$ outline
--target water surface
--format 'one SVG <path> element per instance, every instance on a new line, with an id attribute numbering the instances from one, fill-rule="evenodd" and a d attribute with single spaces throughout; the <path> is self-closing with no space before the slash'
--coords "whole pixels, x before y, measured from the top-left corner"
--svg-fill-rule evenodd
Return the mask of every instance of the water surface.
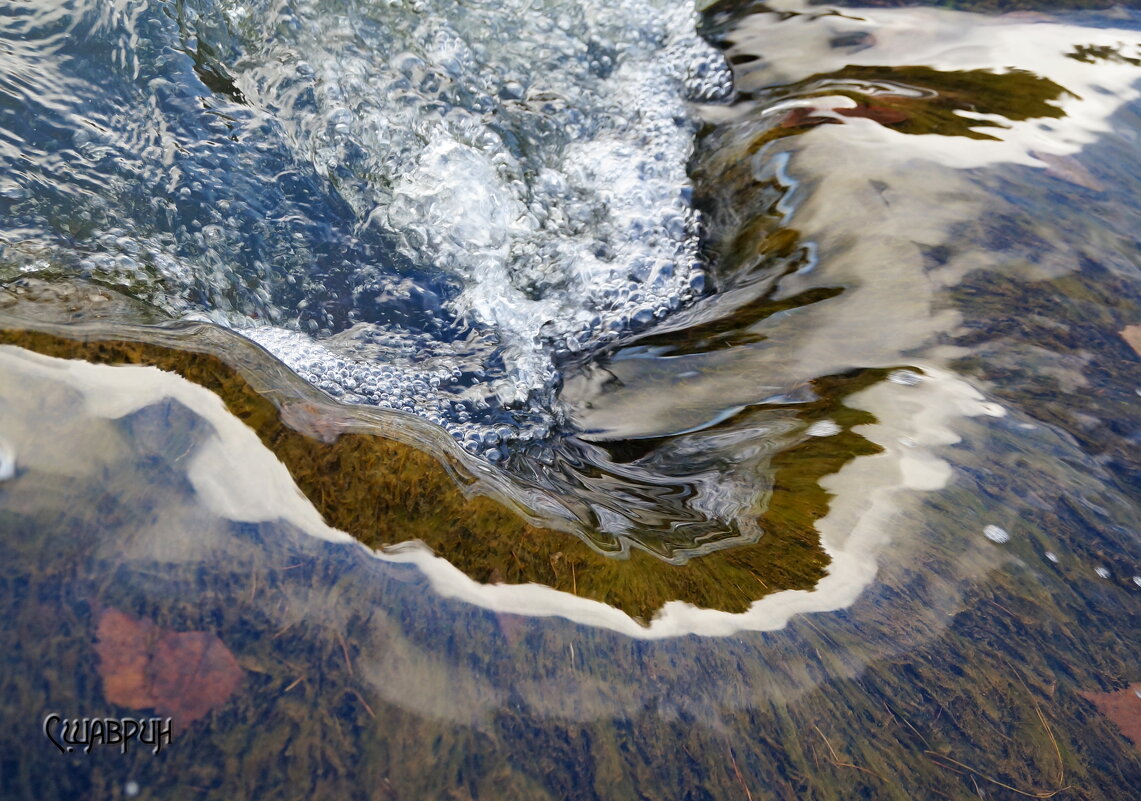
<path id="1" fill-rule="evenodd" d="M 720 3 L 696 15 L 674 4 L 126 3 L 16 6 L 3 13 L 1 303 L 5 342 L 0 348 L 0 516 L 5 656 L 5 795 L 489 798 L 1123 798 L 1141 779 L 1135 729 L 1141 578 L 1136 447 L 1141 426 L 1138 141 L 1141 17 L 1123 8 L 986 15 L 963 10 Z M 43 715 L 119 715 L 173 709 L 184 719 L 167 750 L 62 755 L 39 733 Z M 236 686 L 212 671 L 162 693 L 167 648 L 211 637 L 242 671 Z M 107 654 L 129 649 L 131 631 L 162 632 L 145 653 L 149 685 L 126 694 Z"/>

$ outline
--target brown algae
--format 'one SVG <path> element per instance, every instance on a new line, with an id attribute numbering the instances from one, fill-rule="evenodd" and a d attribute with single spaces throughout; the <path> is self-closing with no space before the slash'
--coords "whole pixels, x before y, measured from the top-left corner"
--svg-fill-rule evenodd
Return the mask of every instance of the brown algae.
<path id="1" fill-rule="evenodd" d="M 758 541 L 693 557 L 685 564 L 671 564 L 636 548 L 623 560 L 600 554 L 571 533 L 531 524 L 498 499 L 464 491 L 455 479 L 463 469 L 378 431 L 344 430 L 332 417 L 323 430 L 320 404 L 275 403 L 271 390 L 259 392 L 224 355 L 241 339 L 211 327 L 210 343 L 187 336 L 183 349 L 54 326 L 51 332 L 17 328 L 10 317 L 0 341 L 51 356 L 108 364 L 149 365 L 175 373 L 216 393 L 280 460 L 329 525 L 349 533 L 373 549 L 418 539 L 477 582 L 538 583 L 611 605 L 646 623 L 667 602 L 679 600 L 701 607 L 735 613 L 744 611 L 757 599 L 780 590 L 812 588 L 825 573 L 829 559 L 820 544 L 814 522 L 827 513 L 830 495 L 818 483 L 856 456 L 878 452 L 879 447 L 850 429 L 875 420 L 869 413 L 844 407 L 843 398 L 884 378 L 885 370 L 867 370 L 812 381 L 817 400 L 788 407 L 806 422 L 828 417 L 840 425 L 840 432 L 830 437 L 810 437 L 773 457 L 774 483 L 766 508 L 756 511 L 762 535 Z"/>

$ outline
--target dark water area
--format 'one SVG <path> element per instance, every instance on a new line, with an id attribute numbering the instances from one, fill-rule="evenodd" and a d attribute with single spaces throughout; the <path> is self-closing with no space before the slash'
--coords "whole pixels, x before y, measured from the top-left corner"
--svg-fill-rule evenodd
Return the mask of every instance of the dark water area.
<path id="1" fill-rule="evenodd" d="M 1141 785 L 1141 530 L 1141 15 L 1130 6 L 1101 3 L 714 3 L 696 13 L 669 3 L 77 2 L 0 8 L 0 798 L 754 799 L 1132 799 Z M 171 718 L 169 743 L 57 747 L 44 730 L 59 718 Z"/>

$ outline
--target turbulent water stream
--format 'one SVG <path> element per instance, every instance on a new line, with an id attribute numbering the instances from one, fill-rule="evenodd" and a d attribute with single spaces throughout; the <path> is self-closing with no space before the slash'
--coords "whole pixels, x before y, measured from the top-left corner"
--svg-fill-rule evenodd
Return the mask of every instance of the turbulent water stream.
<path id="1" fill-rule="evenodd" d="M 5 77 L 5 275 L 73 276 L 115 287 L 175 318 L 203 319 L 239 329 L 313 384 L 345 401 L 413 412 L 446 428 L 463 448 L 490 462 L 514 461 L 514 472 L 555 492 L 585 528 L 618 540 L 630 530 L 688 520 L 694 530 L 666 551 L 737 531 L 739 511 L 756 502 L 755 487 L 728 499 L 708 486 L 719 478 L 662 457 L 663 466 L 623 467 L 575 438 L 579 432 L 559 391 L 568 373 L 708 293 L 710 286 L 688 168 L 700 119 L 692 102 L 726 102 L 731 92 L 729 69 L 718 52 L 697 36 L 693 11 L 671 4 L 579 5 L 296 3 L 181 3 L 14 7 L 7 12 L 13 47 Z M 621 487 L 627 499 L 619 504 L 600 482 Z"/>
<path id="2" fill-rule="evenodd" d="M 70 763 L 67 772 L 0 764 L 0 795 L 164 790 L 167 797 L 278 795 L 403 798 L 759 798 L 804 799 L 1050 796 L 1112 800 L 1141 780 L 1136 744 L 1141 566 L 1141 13 L 1124 3 L 825 4 L 723 0 L 697 9 L 677 0 L 113 0 L 0 4 L 0 535 L 0 624 L 10 740 L 46 703 L 190 705 L 142 693 L 108 694 L 107 658 L 83 661 L 78 645 L 133 630 L 217 632 L 246 678 L 229 706 L 209 692 L 168 775 L 146 761 Z M 303 766 L 287 787 L 268 773 L 271 738 Z M 157 365 L 182 375 L 61 360 Z"/>

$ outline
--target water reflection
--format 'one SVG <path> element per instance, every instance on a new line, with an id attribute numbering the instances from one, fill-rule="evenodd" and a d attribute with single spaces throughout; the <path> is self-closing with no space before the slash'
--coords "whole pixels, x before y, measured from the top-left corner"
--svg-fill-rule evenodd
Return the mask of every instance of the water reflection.
<path id="1" fill-rule="evenodd" d="M 438 515 L 482 525 L 434 459 L 387 445 L 399 458 L 432 464 L 440 493 L 417 507 L 397 470 L 385 475 L 404 517 L 377 517 L 366 484 L 350 505 L 304 482 L 265 436 L 359 443 L 363 419 L 297 387 L 296 376 L 213 328 L 139 327 L 165 318 L 116 294 L 73 283 L 51 308 L 17 299 L 4 325 L 105 340 L 122 337 L 227 353 L 264 395 L 243 424 L 223 410 L 219 397 L 154 371 L 59 362 L 7 347 L 0 350 L 0 497 L 4 754 L 0 777 L 5 796 L 117 795 L 131 782 L 153 795 L 274 796 L 302 786 L 309 797 L 708 798 L 1122 797 L 1141 782 L 1133 727 L 1141 614 L 1136 326 L 1141 322 L 1137 235 L 1141 193 L 1136 164 L 1138 16 L 1130 10 L 1092 19 L 991 18 L 939 10 L 778 11 L 775 5 L 713 8 L 708 25 L 737 68 L 739 103 L 702 109 L 708 120 L 693 170 L 707 219 L 715 292 L 651 330 L 568 366 L 561 394 L 573 411 L 574 445 L 559 457 L 611 465 L 613 475 L 536 457 L 505 476 L 407 420 L 377 415 L 368 424 L 423 447 L 486 496 L 518 504 L 540 522 L 605 519 L 609 506 L 638 507 L 624 488 L 689 464 L 687 509 L 740 509 L 741 498 L 761 498 L 763 536 L 733 530 L 730 549 L 689 530 L 641 541 L 679 565 L 599 535 L 595 547 L 630 548 L 631 574 L 561 530 L 545 540 L 502 509 L 483 520 L 501 538 L 457 537 Z M 92 643 L 110 609 L 166 632 L 216 635 L 245 671 L 240 690 L 186 729 L 161 760 L 107 750 L 64 760 L 50 744 L 32 749 L 44 711 L 116 715 Z M 731 588 L 748 580 L 730 560 L 776 541 L 780 510 L 829 557 L 812 563 L 814 589 Z M 424 538 L 451 563 L 413 545 L 375 555 L 329 526 L 333 513 L 385 521 L 376 544 Z M 659 502 L 599 528 L 611 532 L 641 521 L 652 534 L 671 495 L 660 483 L 646 494 Z M 324 474 L 335 474 L 343 451 L 299 450 Z M 707 602 L 689 580 L 724 586 L 732 601 L 717 609 Z M 541 481 L 560 472 L 579 508 Z"/>

